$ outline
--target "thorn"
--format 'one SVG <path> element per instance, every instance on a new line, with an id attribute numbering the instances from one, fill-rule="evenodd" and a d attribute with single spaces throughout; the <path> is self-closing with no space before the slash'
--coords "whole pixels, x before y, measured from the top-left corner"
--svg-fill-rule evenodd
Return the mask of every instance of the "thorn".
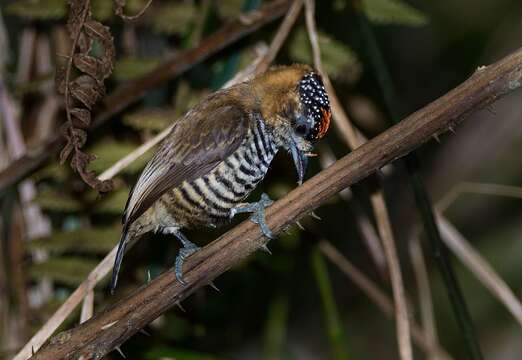
<path id="1" fill-rule="evenodd" d="M 272 254 L 270 250 L 266 244 L 264 244 L 259 248 L 263 251 L 269 254 L 269 255 L 273 255 Z"/>
<path id="2" fill-rule="evenodd" d="M 151 282 L 151 278 L 150 269 L 147 269 L 147 284 Z"/>
<path id="3" fill-rule="evenodd" d="M 496 110 L 491 106 L 493 105 L 488 105 L 487 107 L 486 105 L 486 109 L 490 114 L 494 115 L 498 115 L 497 114 Z"/>
<path id="4" fill-rule="evenodd" d="M 440 140 L 438 136 L 438 134 L 434 134 L 433 137 L 440 145 Z"/>
<path id="5" fill-rule="evenodd" d="M 214 283 L 214 282 L 211 281 L 208 283 L 208 287 L 209 286 L 213 289 L 218 292 L 220 292 L 220 289 L 218 288 L 217 287 Z"/>
<path id="6" fill-rule="evenodd" d="M 186 312 L 186 311 L 181 304 L 180 301 L 178 301 L 175 303 L 178 307 L 178 308 L 184 312 Z"/>
<path id="7" fill-rule="evenodd" d="M 142 329 L 139 330 L 139 332 L 145 335 L 150 337 L 152 335 L 146 331 L 146 330 L 142 328 Z"/>
<path id="8" fill-rule="evenodd" d="M 116 349 L 115 350 L 125 359 L 126 359 L 126 357 L 119 346 L 118 346 L 114 348 Z"/>
<path id="9" fill-rule="evenodd" d="M 303 226 L 299 221 L 296 221 L 297 226 L 302 230 L 304 231 L 306 230 Z"/>
<path id="10" fill-rule="evenodd" d="M 313 210 L 311 213 L 310 211 L 310 216 L 311 216 L 316 219 L 318 220 L 322 220 L 322 218 L 317 215 Z"/>
<path id="11" fill-rule="evenodd" d="M 452 132 L 454 134 L 455 134 L 455 130 L 451 124 L 448 128 L 448 130 Z"/>

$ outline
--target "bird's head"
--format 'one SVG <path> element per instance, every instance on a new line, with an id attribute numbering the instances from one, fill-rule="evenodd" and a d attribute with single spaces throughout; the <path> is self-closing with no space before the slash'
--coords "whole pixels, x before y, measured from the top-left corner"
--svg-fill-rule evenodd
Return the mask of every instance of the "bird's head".
<path id="1" fill-rule="evenodd" d="M 272 128 L 279 145 L 288 150 L 291 154 L 297 170 L 299 184 L 302 183 L 306 169 L 309 154 L 314 144 L 324 136 L 328 130 L 331 118 L 330 102 L 321 77 L 314 69 L 305 65 L 294 65 L 286 67 L 278 67 L 270 70 L 257 80 L 257 87 L 262 96 L 258 96 L 261 102 L 261 114 L 268 125 Z"/>

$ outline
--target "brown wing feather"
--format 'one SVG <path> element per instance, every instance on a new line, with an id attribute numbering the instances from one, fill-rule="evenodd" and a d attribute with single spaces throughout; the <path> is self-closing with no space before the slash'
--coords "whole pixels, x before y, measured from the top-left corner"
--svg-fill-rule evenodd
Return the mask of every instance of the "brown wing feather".
<path id="1" fill-rule="evenodd" d="M 235 151 L 246 137 L 248 130 L 248 115 L 237 105 L 225 105 L 210 109 L 203 105 L 201 109 L 193 110 L 177 123 L 145 168 L 129 197 L 123 219 L 124 224 L 129 225 L 145 212 L 153 203 L 167 191 L 178 186 L 184 181 L 190 181 L 198 178 L 209 172 L 227 157 Z"/>

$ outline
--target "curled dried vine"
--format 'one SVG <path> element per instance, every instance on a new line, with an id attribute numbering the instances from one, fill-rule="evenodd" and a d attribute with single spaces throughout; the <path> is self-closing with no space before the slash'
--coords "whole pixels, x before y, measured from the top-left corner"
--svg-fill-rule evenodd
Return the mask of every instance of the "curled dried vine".
<path id="1" fill-rule="evenodd" d="M 87 139 L 87 130 L 91 122 L 91 109 L 105 94 L 104 80 L 111 74 L 114 66 L 115 52 L 113 40 L 108 27 L 92 19 L 90 0 L 69 0 L 70 10 L 67 25 L 72 41 L 70 53 L 64 65 L 57 70 L 56 81 L 59 93 L 64 94 L 67 119 L 66 123 L 62 126 L 62 131 L 67 142 L 60 154 L 60 160 L 62 164 L 71 157 L 71 167 L 78 172 L 84 181 L 90 186 L 100 192 L 109 192 L 112 188 L 112 181 L 99 181 L 94 172 L 87 169 L 89 163 L 96 157 L 81 150 Z M 92 50 L 95 41 L 103 51 L 95 57 Z M 73 79 L 73 66 L 81 73 Z"/>
<path id="2" fill-rule="evenodd" d="M 140 12 L 135 15 L 129 16 L 131 15 L 125 15 L 124 13 L 124 9 L 127 0 L 114 0 L 115 12 L 116 15 L 125 20 L 134 20 L 142 15 L 148 9 L 152 2 L 152 0 L 149 0 L 147 3 Z"/>

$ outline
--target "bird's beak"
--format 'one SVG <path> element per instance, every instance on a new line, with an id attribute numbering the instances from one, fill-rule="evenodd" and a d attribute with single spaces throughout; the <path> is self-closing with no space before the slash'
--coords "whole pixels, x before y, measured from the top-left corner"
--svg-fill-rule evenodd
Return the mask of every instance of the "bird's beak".
<path id="1" fill-rule="evenodd" d="M 299 150 L 296 143 L 293 140 L 290 148 L 293 160 L 297 171 L 298 179 L 298 185 L 301 185 L 303 181 L 307 166 L 308 162 L 308 158 L 303 151 Z"/>

